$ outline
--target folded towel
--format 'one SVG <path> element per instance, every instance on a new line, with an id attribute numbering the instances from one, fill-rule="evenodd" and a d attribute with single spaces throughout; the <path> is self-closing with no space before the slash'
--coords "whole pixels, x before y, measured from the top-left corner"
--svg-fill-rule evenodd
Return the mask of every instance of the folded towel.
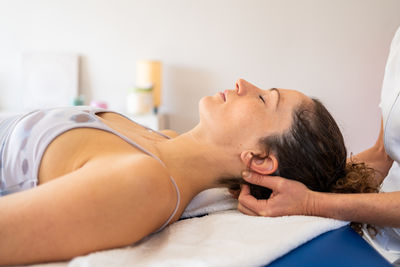
<path id="1" fill-rule="evenodd" d="M 196 196 L 195 196 L 186 208 L 184 212 L 180 218 L 187 218 L 199 216 L 212 213 L 219 211 L 235 209 L 237 208 L 237 200 L 233 198 L 229 192 L 226 188 L 215 188 L 209 189 L 201 192 Z"/>
<path id="2" fill-rule="evenodd" d="M 68 263 L 55 263 L 48 265 L 42 265 L 47 267 L 54 266 L 82 267 L 99 266 L 197 266 L 261 266 L 267 264 L 313 238 L 327 231 L 339 228 L 347 224 L 347 222 L 318 217 L 302 216 L 290 216 L 271 218 L 249 216 L 242 214 L 236 210 L 219 210 L 234 208 L 237 203 L 229 195 L 226 190 L 217 190 L 204 192 L 197 196 L 188 207 L 185 212 L 185 217 L 203 215 L 210 210 L 214 212 L 206 216 L 181 220 L 169 226 L 160 232 L 149 236 L 132 246 L 92 253 L 88 255 L 75 258 Z M 215 202 L 209 204 L 210 198 Z"/>

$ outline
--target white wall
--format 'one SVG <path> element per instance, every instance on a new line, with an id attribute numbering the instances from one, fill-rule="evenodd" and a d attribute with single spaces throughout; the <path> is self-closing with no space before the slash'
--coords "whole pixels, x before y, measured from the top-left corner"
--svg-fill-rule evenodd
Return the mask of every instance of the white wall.
<path id="1" fill-rule="evenodd" d="M 170 114 L 170 127 L 181 132 L 191 129 L 198 121 L 197 104 L 202 96 L 215 93 L 226 88 L 233 88 L 236 79 L 242 77 L 264 88 L 276 87 L 299 89 L 309 95 L 319 97 L 332 112 L 344 132 L 349 151 L 358 152 L 374 142 L 379 128 L 380 115 L 378 106 L 385 63 L 391 39 L 400 22 L 400 1 L 394 0 L 171 0 L 0 0 L 0 109 L 17 109 L 21 92 L 20 56 L 23 51 L 65 51 L 79 53 L 81 57 L 80 88 L 88 100 L 95 99 L 108 101 L 112 109 L 124 111 L 126 90 L 134 85 L 136 61 L 140 59 L 158 59 L 164 63 L 163 111 Z"/>

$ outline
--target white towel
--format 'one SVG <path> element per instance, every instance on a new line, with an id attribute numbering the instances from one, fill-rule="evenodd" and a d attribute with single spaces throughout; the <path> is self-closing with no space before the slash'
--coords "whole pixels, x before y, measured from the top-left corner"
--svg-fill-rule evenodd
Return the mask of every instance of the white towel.
<path id="1" fill-rule="evenodd" d="M 202 214 L 207 210 L 217 211 L 209 215 L 198 218 L 185 219 L 175 223 L 158 233 L 150 236 L 132 246 L 98 252 L 75 258 L 68 263 L 56 263 L 48 265 L 34 265 L 37 266 L 58 266 L 78 267 L 103 266 L 183 266 L 259 266 L 267 264 L 313 238 L 327 231 L 339 228 L 347 224 L 347 222 L 318 217 L 300 216 L 290 216 L 271 218 L 249 216 L 242 214 L 236 210 L 230 210 L 218 211 L 217 210 L 234 208 L 235 201 L 231 199 L 226 191 L 217 189 L 205 192 L 197 196 L 188 207 L 184 214 Z M 218 200 L 210 205 L 202 205 L 211 199 Z"/>
<path id="2" fill-rule="evenodd" d="M 207 190 L 201 192 L 196 196 L 192 200 L 186 208 L 184 212 L 180 218 L 187 218 L 213 213 L 219 211 L 235 209 L 237 208 L 237 200 L 233 198 L 229 192 L 226 188 L 215 188 Z"/>

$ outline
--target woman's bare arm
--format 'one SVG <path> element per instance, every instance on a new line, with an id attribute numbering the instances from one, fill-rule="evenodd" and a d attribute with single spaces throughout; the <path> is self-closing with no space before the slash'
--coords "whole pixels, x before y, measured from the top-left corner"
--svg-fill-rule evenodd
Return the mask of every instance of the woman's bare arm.
<path id="1" fill-rule="evenodd" d="M 134 157 L 130 156 L 118 157 L 114 156 L 95 160 L 86 164 L 81 169 L 27 191 L 17 193 L 0 198 L 0 265 L 9 264 L 19 264 L 69 259 L 76 256 L 99 250 L 127 245 L 139 240 L 158 229 L 168 218 L 176 205 L 176 194 L 165 170 L 157 161 L 149 157 L 139 156 Z"/>
<path id="2" fill-rule="evenodd" d="M 314 202 L 312 215 L 334 218 L 342 220 L 366 223 L 379 226 L 400 227 L 400 215 L 399 211 L 400 207 L 400 192 L 381 193 L 359 194 L 334 194 L 313 192 L 314 196 L 313 201 Z"/>
<path id="3" fill-rule="evenodd" d="M 388 174 L 389 170 L 392 165 L 393 161 L 387 154 L 384 147 L 384 135 L 383 122 L 381 119 L 381 127 L 379 135 L 377 140 L 375 144 L 370 148 L 358 154 L 353 156 L 352 159 L 356 162 L 364 162 L 370 167 L 376 170 L 377 177 L 379 184 L 380 184 Z"/>

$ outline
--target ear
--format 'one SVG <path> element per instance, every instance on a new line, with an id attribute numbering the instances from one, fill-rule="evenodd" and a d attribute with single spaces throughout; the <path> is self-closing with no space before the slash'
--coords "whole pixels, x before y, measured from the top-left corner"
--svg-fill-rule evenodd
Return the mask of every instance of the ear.
<path id="1" fill-rule="evenodd" d="M 267 157 L 262 159 L 255 157 L 253 153 L 250 151 L 243 151 L 240 156 L 243 162 L 247 167 L 251 163 L 250 168 L 251 170 L 264 175 L 269 175 L 275 172 L 278 168 L 278 161 L 275 155 L 271 154 Z"/>

